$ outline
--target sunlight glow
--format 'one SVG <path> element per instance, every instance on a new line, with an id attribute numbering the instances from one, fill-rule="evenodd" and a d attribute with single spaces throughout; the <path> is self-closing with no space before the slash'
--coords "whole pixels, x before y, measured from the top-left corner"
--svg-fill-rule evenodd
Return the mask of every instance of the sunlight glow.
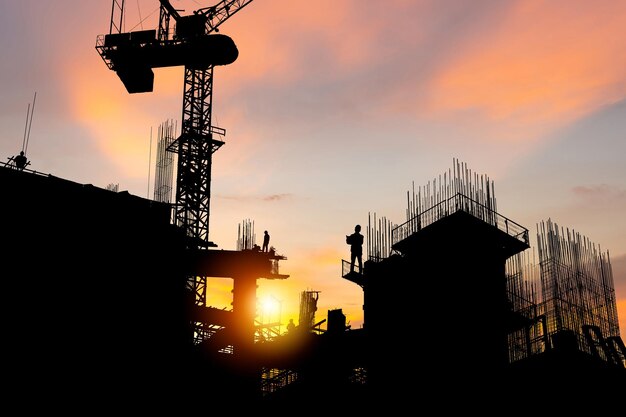
<path id="1" fill-rule="evenodd" d="M 259 310 L 259 314 L 262 316 L 271 317 L 275 317 L 280 315 L 281 309 L 281 303 L 278 299 L 273 296 L 266 296 L 258 301 Z"/>

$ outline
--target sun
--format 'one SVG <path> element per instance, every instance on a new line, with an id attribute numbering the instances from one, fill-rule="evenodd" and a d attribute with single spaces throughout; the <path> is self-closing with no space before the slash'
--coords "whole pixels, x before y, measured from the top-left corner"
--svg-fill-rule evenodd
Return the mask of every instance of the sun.
<path id="1" fill-rule="evenodd" d="M 276 315 L 280 313 L 280 301 L 272 296 L 266 296 L 259 300 L 260 313 L 266 316 Z"/>

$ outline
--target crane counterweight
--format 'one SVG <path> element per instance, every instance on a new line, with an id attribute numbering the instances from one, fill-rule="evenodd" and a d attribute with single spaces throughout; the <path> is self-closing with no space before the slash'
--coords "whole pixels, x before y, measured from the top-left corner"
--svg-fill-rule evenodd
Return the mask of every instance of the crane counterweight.
<path id="1" fill-rule="evenodd" d="M 157 41 L 156 30 L 147 30 L 134 32 L 109 34 L 104 36 L 101 45 L 97 46 L 100 54 L 109 67 L 117 73 L 129 93 L 153 92 L 154 68 L 180 66 L 184 66 L 194 69 L 205 69 L 211 66 L 219 66 L 232 64 L 238 58 L 238 50 L 232 38 L 223 34 L 212 34 L 192 35 L 193 26 L 183 30 L 184 36 L 176 36 L 173 40 L 164 42 Z"/>

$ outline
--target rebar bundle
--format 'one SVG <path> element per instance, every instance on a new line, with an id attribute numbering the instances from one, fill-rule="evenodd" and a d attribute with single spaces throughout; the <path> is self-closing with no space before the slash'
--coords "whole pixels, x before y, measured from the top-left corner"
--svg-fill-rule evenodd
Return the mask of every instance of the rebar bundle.
<path id="1" fill-rule="evenodd" d="M 524 252 L 507 260 L 507 290 L 513 311 L 530 320 L 530 326 L 509 333 L 509 357 L 512 362 L 557 346 L 559 337 L 570 335 L 568 348 L 573 348 L 593 354 L 610 363 L 622 363 L 624 359 L 621 347 L 615 292 L 609 253 L 603 251 L 586 237 L 573 230 L 560 227 L 550 219 L 537 225 L 537 244 L 538 262 L 535 262 L 535 251 L 532 256 Z"/>
<path id="2" fill-rule="evenodd" d="M 385 217 L 379 218 L 377 219 L 376 213 L 368 213 L 367 242 L 367 255 L 369 260 L 376 261 L 382 260 L 390 255 L 392 243 L 392 231 L 396 226 L 393 222 Z"/>
<path id="3" fill-rule="evenodd" d="M 246 250 L 251 250 L 255 245 L 256 238 L 254 230 L 254 221 L 249 219 L 245 219 L 238 227 L 237 251 Z"/>
<path id="4" fill-rule="evenodd" d="M 317 310 L 317 303 L 319 296 L 319 291 L 303 291 L 301 294 L 300 303 L 299 320 L 299 324 L 300 328 L 309 330 L 312 329 L 315 323 L 315 313 Z"/>
<path id="5" fill-rule="evenodd" d="M 515 222 L 497 213 L 494 183 L 484 174 L 480 175 L 471 171 L 466 165 L 453 158 L 453 168 L 435 178 L 430 182 L 416 190 L 414 183 L 412 191 L 407 191 L 407 221 L 392 230 L 392 245 L 397 243 L 426 227 L 458 211 L 463 211 L 499 229 L 521 241 L 528 244 L 528 230 Z"/>
<path id="6" fill-rule="evenodd" d="M 460 194 L 481 205 L 493 212 L 497 212 L 494 184 L 486 175 L 474 173 L 468 168 L 466 163 L 460 162 L 454 157 L 452 168 L 435 178 L 424 186 L 419 186 L 416 191 L 414 182 L 411 191 L 407 191 L 407 209 L 406 211 L 407 221 L 416 218 L 419 214 L 423 213 L 458 194 Z"/>
<path id="7" fill-rule="evenodd" d="M 596 326 L 605 338 L 619 335 L 619 328 L 615 293 L 610 260 L 608 252 L 603 252 L 586 238 L 573 230 L 559 228 L 557 224 L 549 220 L 537 225 L 538 254 L 541 268 L 542 308 L 548 318 L 548 332 L 552 334 L 564 330 L 574 331 L 579 337 L 579 342 L 583 347 L 587 344 L 582 333 L 584 326 Z"/>
<path id="8" fill-rule="evenodd" d="M 175 135 L 176 129 L 175 123 L 171 120 L 167 120 L 159 126 L 158 133 L 157 156 L 155 170 L 155 175 L 154 200 L 161 202 L 170 203 L 172 199 L 174 159 L 174 154 L 167 150 L 176 139 Z"/>
<path id="9" fill-rule="evenodd" d="M 506 263 L 507 295 L 511 311 L 523 318 L 527 325 L 513 329 L 508 335 L 509 355 L 509 361 L 514 362 L 545 351 L 548 343 L 544 317 L 539 314 L 537 305 L 539 294 L 538 288 L 539 284 L 540 270 L 535 261 L 534 252 L 523 251 L 507 259 Z"/>

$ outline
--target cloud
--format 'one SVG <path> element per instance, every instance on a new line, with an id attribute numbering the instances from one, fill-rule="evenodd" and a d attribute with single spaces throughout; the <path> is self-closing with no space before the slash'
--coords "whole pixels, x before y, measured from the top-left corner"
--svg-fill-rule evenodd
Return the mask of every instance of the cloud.
<path id="1" fill-rule="evenodd" d="M 265 201 L 277 201 L 284 200 L 292 198 L 292 194 L 286 193 L 282 193 L 284 194 L 275 194 L 263 197 L 262 200 Z"/>
<path id="2" fill-rule="evenodd" d="M 615 36 L 622 33 L 625 21 L 624 14 L 605 6 L 577 4 L 572 6 L 571 2 L 551 2 L 523 1 L 511 10 L 504 23 L 497 26 L 489 38 L 475 39 L 459 57 L 457 61 L 440 74 L 436 79 L 439 90 L 449 91 L 448 104 L 464 106 L 470 104 L 484 106 L 491 115 L 497 118 L 543 103 L 542 109 L 549 110 L 548 114 L 536 112 L 527 115 L 532 119 L 568 113 L 602 98 L 608 92 L 605 88 L 615 84 L 622 79 L 624 60 L 615 56 L 624 41 L 615 41 Z"/>
<path id="3" fill-rule="evenodd" d="M 583 2 L 522 0 L 507 2 L 483 0 L 470 2 L 390 1 L 381 6 L 378 2 L 332 1 L 323 0 L 312 8 L 269 1 L 252 5 L 227 24 L 241 49 L 238 61 L 220 73 L 220 86 L 250 106 L 249 118 L 272 119 L 278 114 L 283 129 L 296 121 L 314 120 L 324 125 L 336 120 L 357 122 L 363 125 L 390 117 L 409 123 L 432 124 L 431 136 L 457 125 L 460 129 L 447 135 L 446 141 L 513 142 L 520 147 L 530 148 L 554 131 L 624 97 L 626 93 L 626 57 L 622 52 L 626 47 L 623 29 L 626 25 L 626 5 L 613 1 Z M 259 28 L 258 21 L 273 23 Z"/>
<path id="4" fill-rule="evenodd" d="M 499 19 L 486 22 L 488 29 L 478 29 L 474 32 L 452 32 L 465 37 L 456 39 L 456 54 L 443 61 L 424 86 L 425 93 L 409 88 L 414 101 L 404 104 L 412 107 L 418 113 L 437 118 L 455 117 L 460 122 L 498 126 L 499 138 L 526 140 L 533 136 L 539 136 L 582 117 L 605 105 L 618 101 L 626 94 L 626 58 L 622 52 L 626 46 L 623 29 L 626 25 L 626 4 L 621 2 L 603 1 L 598 3 L 524 0 L 510 3 L 512 7 L 495 17 Z M 506 134 L 507 129 L 524 126 L 522 134 Z M 405 93 L 402 98 L 410 100 L 409 95 Z"/>
<path id="5" fill-rule="evenodd" d="M 622 189 L 615 186 L 604 184 L 598 184 L 600 185 L 580 186 L 573 187 L 571 191 L 578 197 L 587 202 L 590 202 L 604 206 L 611 203 L 626 203 L 626 189 Z"/>
<path id="6" fill-rule="evenodd" d="M 280 193 L 282 194 L 258 195 L 229 195 L 219 194 L 214 197 L 219 198 L 225 200 L 230 200 L 240 202 L 252 202 L 256 201 L 267 202 L 273 202 L 289 200 L 294 198 L 294 195 L 290 193 Z"/>

